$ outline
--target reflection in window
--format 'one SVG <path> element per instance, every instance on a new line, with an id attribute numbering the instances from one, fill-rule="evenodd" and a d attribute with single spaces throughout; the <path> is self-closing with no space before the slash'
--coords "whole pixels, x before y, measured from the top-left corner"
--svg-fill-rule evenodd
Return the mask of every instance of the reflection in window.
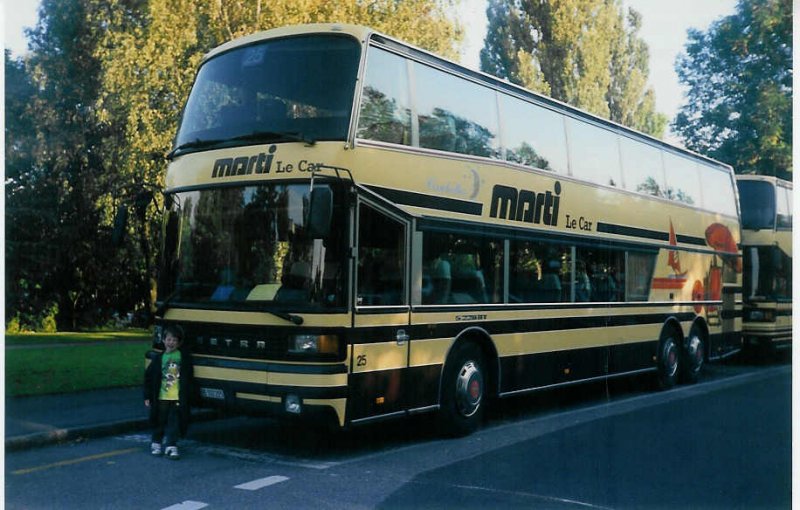
<path id="1" fill-rule="evenodd" d="M 732 177 L 727 171 L 700 164 L 699 167 L 703 193 L 703 208 L 718 213 L 724 214 L 730 216 L 736 216 L 736 200 L 732 183 Z"/>
<path id="2" fill-rule="evenodd" d="M 414 66 L 416 101 L 419 125 L 419 147 L 499 159 L 498 120 L 496 93 L 490 89 L 415 62 Z"/>
<path id="3" fill-rule="evenodd" d="M 667 186 L 665 192 L 665 198 L 690 205 L 700 205 L 700 187 L 699 170 L 697 164 L 693 161 L 687 158 L 666 152 L 664 155 L 666 174 L 666 180 Z"/>
<path id="4" fill-rule="evenodd" d="M 792 300 L 792 259 L 777 246 L 747 247 L 744 252 L 744 265 L 743 284 L 744 294 L 747 299 L 762 300 Z"/>
<path id="5" fill-rule="evenodd" d="M 502 303 L 503 299 L 502 283 L 503 279 L 503 241 L 487 238 L 425 232 L 423 242 L 423 277 L 422 300 L 423 304 L 461 304 Z"/>
<path id="6" fill-rule="evenodd" d="M 358 136 L 367 139 L 411 146 L 411 114 L 406 59 L 373 47 L 369 52 L 364 88 L 362 96 L 358 130 Z"/>
<path id="7" fill-rule="evenodd" d="M 510 96 L 502 95 L 500 99 L 502 115 L 501 119 L 507 160 L 524 165 L 565 174 L 567 173 L 567 150 L 563 116 L 552 111 L 526 102 Z"/>
<path id="8" fill-rule="evenodd" d="M 509 283 L 509 303 L 546 303 L 565 302 L 570 300 L 570 276 L 571 272 L 569 260 L 571 247 L 531 241 L 516 241 L 511 243 L 510 254 Z"/>
<path id="9" fill-rule="evenodd" d="M 270 40 L 236 48 L 212 57 L 201 66 L 189 96 L 175 142 L 177 146 L 198 140 L 229 140 L 254 133 L 277 132 L 299 133 L 316 140 L 342 140 L 346 138 L 352 107 L 360 50 L 358 43 L 353 39 L 336 35 L 310 35 L 299 37 Z M 276 135 L 276 141 L 283 140 Z"/>
<path id="10" fill-rule="evenodd" d="M 776 200 L 777 208 L 777 227 L 790 228 L 792 227 L 792 189 L 780 185 L 776 188 L 777 194 Z"/>
<path id="11" fill-rule="evenodd" d="M 598 302 L 617 302 L 625 300 L 625 285 L 624 252 L 617 250 L 578 248 L 576 254 L 576 268 L 574 281 L 575 285 L 575 302 L 585 301 Z"/>
<path id="12" fill-rule="evenodd" d="M 588 123 L 569 118 L 567 124 L 569 128 L 570 166 L 572 175 L 581 179 L 598 184 L 617 187 L 621 185 L 621 174 L 618 139 L 616 134 Z"/>
<path id="13" fill-rule="evenodd" d="M 405 242 L 406 238 L 404 225 L 392 219 L 369 206 L 362 204 L 359 208 L 359 232 L 357 282 L 357 304 L 365 306 L 376 305 L 406 305 L 405 279 Z"/>
<path id="14" fill-rule="evenodd" d="M 212 303 L 241 306 L 258 302 L 271 301 L 282 304 L 302 305 L 302 308 L 340 306 L 344 303 L 342 262 L 343 244 L 341 206 L 336 205 L 331 235 L 323 239 L 309 237 L 307 227 L 308 185 L 293 184 L 219 188 L 171 194 L 168 224 L 165 229 L 165 256 L 159 284 L 159 296 L 183 303 Z"/>
<path id="15" fill-rule="evenodd" d="M 653 196 L 664 197 L 664 192 L 662 155 L 659 149 L 626 137 L 620 137 L 621 156 L 624 175 L 625 189 Z"/>

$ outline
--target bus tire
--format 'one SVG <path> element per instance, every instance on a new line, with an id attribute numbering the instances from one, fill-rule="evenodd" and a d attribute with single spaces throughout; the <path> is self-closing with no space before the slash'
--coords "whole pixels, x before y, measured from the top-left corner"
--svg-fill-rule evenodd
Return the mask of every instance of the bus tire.
<path id="1" fill-rule="evenodd" d="M 677 333 L 673 327 L 668 327 L 663 330 L 660 338 L 657 356 L 657 385 L 660 390 L 666 390 L 672 388 L 676 383 L 678 378 L 680 365 L 680 351 Z"/>
<path id="2" fill-rule="evenodd" d="M 470 434 L 478 428 L 483 419 L 486 397 L 486 376 L 484 360 L 480 348 L 472 342 L 458 344 L 449 356 L 445 366 L 442 381 L 439 416 L 440 428 L 445 435 L 458 437 Z"/>
<path id="3" fill-rule="evenodd" d="M 693 384 L 699 380 L 704 365 L 705 357 L 705 345 L 703 332 L 698 327 L 693 326 L 690 331 L 689 335 L 684 343 L 684 347 L 681 351 L 683 356 L 680 363 L 681 375 L 681 380 L 686 383 Z"/>

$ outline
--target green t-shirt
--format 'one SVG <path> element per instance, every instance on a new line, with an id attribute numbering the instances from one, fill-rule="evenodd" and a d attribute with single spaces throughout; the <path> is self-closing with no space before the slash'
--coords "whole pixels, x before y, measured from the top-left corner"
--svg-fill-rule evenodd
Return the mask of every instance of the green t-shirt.
<path id="1" fill-rule="evenodd" d="M 164 353 L 162 357 L 161 371 L 162 375 L 161 389 L 159 395 L 159 400 L 170 400 L 175 401 L 179 400 L 180 371 L 181 359 L 181 352 L 177 350 L 170 353 Z"/>

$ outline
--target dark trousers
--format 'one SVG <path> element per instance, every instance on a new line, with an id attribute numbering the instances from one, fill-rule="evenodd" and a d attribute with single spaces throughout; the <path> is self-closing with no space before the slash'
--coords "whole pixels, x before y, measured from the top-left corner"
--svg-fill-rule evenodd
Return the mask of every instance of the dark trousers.
<path id="1" fill-rule="evenodd" d="M 176 446 L 177 439 L 179 434 L 179 412 L 178 401 L 172 401 L 160 400 L 157 402 L 158 408 L 158 423 L 152 435 L 152 443 L 161 443 L 163 439 L 165 446 Z"/>

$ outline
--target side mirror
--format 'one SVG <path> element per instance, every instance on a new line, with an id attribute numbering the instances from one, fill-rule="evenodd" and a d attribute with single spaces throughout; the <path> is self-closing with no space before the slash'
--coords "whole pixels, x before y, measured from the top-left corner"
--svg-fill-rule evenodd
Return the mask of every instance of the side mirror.
<path id="1" fill-rule="evenodd" d="M 116 212 L 112 234 L 112 246 L 118 248 L 122 243 L 126 234 L 128 215 L 128 207 L 125 205 L 121 205 Z"/>
<path id="2" fill-rule="evenodd" d="M 318 186 L 311 190 L 307 220 L 307 228 L 308 236 L 313 239 L 327 237 L 330 232 L 333 210 L 333 198 L 331 189 L 326 186 Z"/>

